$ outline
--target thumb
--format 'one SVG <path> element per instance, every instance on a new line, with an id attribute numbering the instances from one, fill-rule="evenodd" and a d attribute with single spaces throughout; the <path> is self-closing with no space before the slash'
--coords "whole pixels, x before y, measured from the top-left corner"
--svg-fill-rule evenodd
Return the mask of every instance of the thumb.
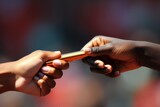
<path id="1" fill-rule="evenodd" d="M 96 47 L 84 48 L 83 50 L 87 53 L 89 53 L 94 56 L 103 55 L 111 55 L 112 53 L 113 47 L 109 42 L 108 44 L 101 46 Z"/>
<path id="2" fill-rule="evenodd" d="M 59 51 L 53 51 L 55 52 L 49 51 L 43 51 L 43 52 L 40 56 L 43 61 L 45 62 L 49 60 L 58 59 L 61 57 L 61 52 Z"/>

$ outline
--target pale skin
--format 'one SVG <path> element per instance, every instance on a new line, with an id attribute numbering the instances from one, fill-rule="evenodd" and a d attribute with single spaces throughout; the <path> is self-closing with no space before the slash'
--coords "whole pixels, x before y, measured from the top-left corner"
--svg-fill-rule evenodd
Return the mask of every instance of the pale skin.
<path id="1" fill-rule="evenodd" d="M 120 39 L 111 37 L 103 36 L 96 36 L 83 47 L 82 49 L 91 54 L 91 57 L 88 57 L 82 60 L 90 66 L 91 71 L 107 75 L 108 76 L 114 77 L 120 75 L 120 73 L 132 70 L 139 68 L 143 66 L 154 69 L 159 70 L 160 70 L 160 45 L 158 44 L 153 43 L 145 41 L 137 41 Z"/>
<path id="2" fill-rule="evenodd" d="M 37 96 L 44 96 L 50 93 L 51 89 L 54 88 L 56 83 L 55 83 L 54 79 L 60 78 L 61 77 L 63 73 L 62 70 L 64 70 L 68 68 L 69 66 L 68 62 L 67 62 L 63 60 L 59 60 L 59 59 L 61 56 L 61 52 L 59 51 L 54 52 L 38 50 L 38 51 L 33 52 L 30 54 L 16 61 L 4 63 L 0 64 L 0 93 L 2 93 L 8 91 L 16 91 L 21 92 L 32 95 Z M 51 66 L 46 66 L 44 65 L 47 60 L 53 60 L 53 65 Z"/>

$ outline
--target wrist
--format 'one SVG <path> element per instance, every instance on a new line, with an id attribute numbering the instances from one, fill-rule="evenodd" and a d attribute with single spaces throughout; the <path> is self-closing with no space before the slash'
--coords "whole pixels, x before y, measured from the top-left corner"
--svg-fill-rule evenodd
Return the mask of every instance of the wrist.
<path id="1" fill-rule="evenodd" d="M 15 75 L 13 71 L 14 71 L 14 62 L 7 62 L 9 63 L 4 63 L 0 64 L 0 93 L 8 91 L 12 91 L 16 88 L 13 87 L 15 87 L 14 83 L 15 85 Z"/>

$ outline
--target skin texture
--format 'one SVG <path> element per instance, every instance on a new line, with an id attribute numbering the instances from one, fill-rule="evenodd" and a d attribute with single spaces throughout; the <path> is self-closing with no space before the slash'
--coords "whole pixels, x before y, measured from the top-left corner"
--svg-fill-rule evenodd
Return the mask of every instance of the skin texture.
<path id="1" fill-rule="evenodd" d="M 32 95 L 37 96 L 44 96 L 50 93 L 51 89 L 54 88 L 56 83 L 55 83 L 54 79 L 57 79 L 61 77 L 63 73 L 62 74 L 62 70 L 66 69 L 70 66 L 69 65 L 66 61 L 62 60 L 58 60 L 61 56 L 61 52 L 59 51 L 54 52 L 38 50 L 38 51 L 33 52 L 30 54 L 16 61 L 4 63 L 0 64 L 0 93 L 2 93 L 8 91 L 17 91 Z M 44 63 L 49 60 L 54 60 L 52 66 L 45 66 Z"/>
<path id="2" fill-rule="evenodd" d="M 91 56 L 84 59 L 83 58 L 83 62 L 87 63 L 90 67 L 91 71 L 99 73 L 104 74 L 111 77 L 115 77 L 120 75 L 120 73 L 128 71 L 139 68 L 142 66 L 144 66 L 158 70 L 160 70 L 160 45 L 148 42 L 143 41 L 139 41 L 127 40 L 115 38 L 104 36 L 96 36 L 81 49 L 91 54 Z"/>

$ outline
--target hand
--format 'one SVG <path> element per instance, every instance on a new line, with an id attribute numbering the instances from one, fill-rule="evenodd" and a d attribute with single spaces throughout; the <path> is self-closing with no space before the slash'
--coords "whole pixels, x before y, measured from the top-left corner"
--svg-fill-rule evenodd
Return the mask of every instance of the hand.
<path id="1" fill-rule="evenodd" d="M 92 57 L 88 57 L 83 60 L 86 63 L 90 65 L 91 71 L 101 73 L 112 77 L 117 76 L 118 76 L 120 72 L 124 72 L 126 71 L 135 69 L 141 67 L 141 65 L 138 57 L 139 51 L 136 47 L 136 46 L 138 43 L 139 42 L 128 40 L 126 40 L 109 37 L 103 36 L 97 36 L 94 38 L 85 45 L 82 49 L 88 52 L 90 52 Z M 116 71 L 113 70 L 118 70 Z"/>
<path id="2" fill-rule="evenodd" d="M 69 65 L 66 61 L 61 60 L 57 60 L 61 57 L 61 53 L 59 51 L 55 52 L 45 51 L 36 51 L 28 55 L 13 63 L 15 67 L 15 71 L 13 71 L 13 75 L 14 73 L 16 77 L 14 83 L 15 83 L 14 90 L 37 96 L 42 96 L 47 95 L 50 91 L 55 85 L 55 83 L 54 79 L 60 78 L 62 75 L 63 74 L 61 70 L 66 69 L 67 69 Z M 50 60 L 54 60 L 52 59 L 57 59 L 53 61 L 53 66 L 44 66 L 42 67 L 46 61 Z"/>

